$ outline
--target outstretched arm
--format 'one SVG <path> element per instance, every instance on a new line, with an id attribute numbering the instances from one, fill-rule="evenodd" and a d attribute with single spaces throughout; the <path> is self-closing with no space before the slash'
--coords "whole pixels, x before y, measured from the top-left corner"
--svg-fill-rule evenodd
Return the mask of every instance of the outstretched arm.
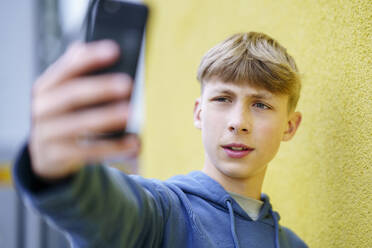
<path id="1" fill-rule="evenodd" d="M 98 163 L 108 156 L 129 155 L 136 153 L 139 145 L 135 137 L 128 135 L 120 139 L 90 142 L 79 142 L 87 135 L 93 135 L 116 130 L 126 125 L 129 109 L 129 100 L 133 81 L 128 75 L 120 74 L 88 75 L 89 73 L 114 63 L 118 57 L 119 48 L 111 41 L 84 43 L 76 43 L 40 76 L 33 87 L 31 116 L 32 122 L 29 145 L 24 148 L 15 166 L 14 176 L 17 187 L 24 198 L 28 198 L 32 205 L 62 229 L 68 232 L 75 243 L 83 247 L 116 247 L 114 246 L 138 247 L 139 242 L 159 242 L 159 238 L 161 227 L 161 207 L 147 191 L 129 177 L 102 166 L 88 166 Z M 110 102 L 110 104 L 100 105 L 105 102 Z M 110 245 L 104 243 L 110 241 Z"/>
<path id="2" fill-rule="evenodd" d="M 52 182 L 47 182 L 32 172 L 29 155 L 25 145 L 15 164 L 13 174 L 16 187 L 23 199 L 40 213 L 50 222 L 67 233 L 73 243 L 79 247 L 158 247 L 162 239 L 165 222 L 169 208 L 169 198 L 162 193 L 157 194 L 151 193 L 130 177 L 115 169 L 100 165 L 90 165 L 84 167 L 72 176 Z"/>

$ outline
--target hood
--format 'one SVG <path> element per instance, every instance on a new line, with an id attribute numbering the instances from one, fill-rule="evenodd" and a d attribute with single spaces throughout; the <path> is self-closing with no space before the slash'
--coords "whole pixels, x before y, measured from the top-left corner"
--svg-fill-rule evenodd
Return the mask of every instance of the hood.
<path id="1" fill-rule="evenodd" d="M 186 175 L 178 175 L 167 180 L 167 182 L 175 185 L 180 188 L 183 192 L 200 197 L 214 205 L 216 205 L 226 210 L 225 211 L 230 213 L 231 225 L 231 230 L 235 245 L 236 248 L 240 247 L 236 236 L 234 218 L 237 215 L 248 220 L 252 220 L 248 215 L 230 195 L 219 183 L 201 171 L 194 171 Z M 262 193 L 260 199 L 264 202 L 260 210 L 258 219 L 256 221 L 268 224 L 275 228 L 275 248 L 279 248 L 278 231 L 280 216 L 278 213 L 273 211 L 269 198 L 266 194 Z"/>

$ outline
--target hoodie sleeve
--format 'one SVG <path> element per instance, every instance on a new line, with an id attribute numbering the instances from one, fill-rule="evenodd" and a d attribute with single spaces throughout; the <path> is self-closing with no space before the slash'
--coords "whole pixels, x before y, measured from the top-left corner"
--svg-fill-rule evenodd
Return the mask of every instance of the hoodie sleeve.
<path id="1" fill-rule="evenodd" d="M 34 208 L 48 221 L 67 233 L 70 240 L 78 247 L 158 247 L 162 239 L 164 226 L 163 206 L 158 196 L 152 194 L 129 176 L 119 172 L 118 170 L 101 165 L 90 165 L 86 166 L 73 176 L 51 183 L 40 180 L 32 171 L 28 150 L 26 145 L 19 155 L 13 168 L 13 176 L 16 188 L 23 200 Z"/>
<path id="2" fill-rule="evenodd" d="M 280 239 L 280 247 L 297 248 L 308 248 L 307 244 L 296 235 L 293 231 L 286 227 L 282 226 L 281 225 L 279 233 Z"/>

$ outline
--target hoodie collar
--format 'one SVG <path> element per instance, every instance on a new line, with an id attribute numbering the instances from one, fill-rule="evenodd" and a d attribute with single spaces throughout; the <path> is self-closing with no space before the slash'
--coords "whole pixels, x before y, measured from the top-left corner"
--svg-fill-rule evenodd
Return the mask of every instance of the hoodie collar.
<path id="1" fill-rule="evenodd" d="M 176 185 L 182 189 L 186 194 L 192 194 L 204 199 L 209 202 L 218 206 L 228 212 L 230 217 L 231 232 L 234 242 L 235 248 L 240 248 L 239 241 L 236 231 L 235 222 L 235 215 L 238 215 L 246 219 L 251 220 L 251 219 L 248 215 L 231 196 L 219 183 L 201 171 L 193 171 L 186 176 L 182 175 L 176 176 L 166 181 Z M 274 240 L 275 241 L 274 248 L 280 248 L 279 241 L 279 226 L 278 222 L 280 219 L 280 215 L 272 210 L 272 208 L 269 197 L 263 193 L 261 195 L 261 200 L 264 202 L 261 208 L 257 221 L 268 224 L 274 227 L 274 231 L 275 235 Z"/>
<path id="2" fill-rule="evenodd" d="M 248 215 L 231 196 L 218 182 L 201 171 L 194 171 L 186 175 L 179 175 L 171 178 L 166 181 L 175 184 L 180 187 L 183 191 L 197 196 L 204 199 L 221 208 L 228 212 L 229 210 L 226 204 L 226 200 L 230 200 L 234 213 L 245 219 L 252 220 Z M 280 215 L 276 212 L 272 211 L 272 208 L 269 197 L 263 193 L 261 195 L 261 200 L 264 202 L 260 210 L 259 215 L 257 221 L 259 221 L 270 225 L 275 226 L 274 219 L 271 213 L 271 210 L 276 217 L 276 221 L 280 221 Z"/>

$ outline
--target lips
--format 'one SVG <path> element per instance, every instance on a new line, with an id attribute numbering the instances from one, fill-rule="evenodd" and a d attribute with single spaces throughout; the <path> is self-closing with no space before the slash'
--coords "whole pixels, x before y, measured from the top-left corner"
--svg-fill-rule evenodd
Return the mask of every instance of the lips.
<path id="1" fill-rule="evenodd" d="M 228 156 L 232 158 L 242 158 L 244 157 L 254 150 L 254 148 L 252 148 L 243 144 L 237 143 L 230 143 L 232 144 L 224 145 L 222 147 Z"/>

